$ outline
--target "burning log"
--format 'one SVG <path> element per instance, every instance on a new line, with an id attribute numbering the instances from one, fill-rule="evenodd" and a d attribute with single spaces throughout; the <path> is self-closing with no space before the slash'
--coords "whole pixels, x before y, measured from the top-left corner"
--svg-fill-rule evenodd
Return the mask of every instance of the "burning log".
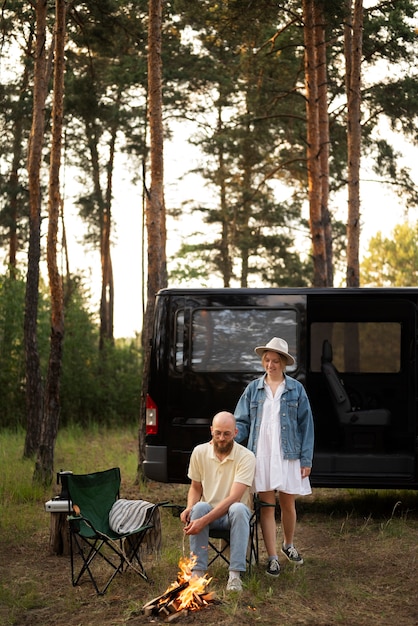
<path id="1" fill-rule="evenodd" d="M 143 612 L 147 617 L 155 616 L 160 617 L 166 622 L 172 622 L 189 613 L 189 611 L 195 611 L 203 609 L 209 606 L 209 604 L 215 601 L 215 594 L 212 592 L 208 592 L 206 588 L 211 579 L 205 577 L 193 577 L 192 572 L 192 568 L 197 558 L 193 557 L 191 559 L 181 558 L 179 564 L 180 569 L 177 581 L 170 586 L 163 594 L 146 603 L 143 607 Z"/>
<path id="2" fill-rule="evenodd" d="M 143 607 L 143 611 L 146 615 L 150 615 L 154 613 L 154 608 L 156 607 L 163 608 L 171 602 L 175 596 L 188 586 L 188 581 L 184 581 L 182 584 L 174 583 L 174 585 L 167 590 L 161 595 L 153 599 L 146 603 Z"/>
<path id="3" fill-rule="evenodd" d="M 172 614 L 166 618 L 165 622 L 171 622 L 175 621 L 183 616 L 187 616 L 188 612 L 187 608 Z"/>

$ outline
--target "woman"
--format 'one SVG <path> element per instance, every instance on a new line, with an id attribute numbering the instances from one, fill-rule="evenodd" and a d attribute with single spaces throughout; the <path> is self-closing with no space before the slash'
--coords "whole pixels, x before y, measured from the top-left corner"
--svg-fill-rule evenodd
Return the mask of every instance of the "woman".
<path id="1" fill-rule="evenodd" d="M 265 345 L 255 348 L 255 352 L 261 357 L 265 374 L 248 385 L 239 400 L 235 412 L 238 432 L 236 439 L 239 443 L 248 439 L 247 447 L 256 454 L 256 467 L 254 483 L 254 490 L 258 495 L 261 502 L 270 506 L 260 506 L 260 521 L 269 561 L 266 573 L 277 577 L 280 573 L 280 566 L 277 553 L 275 511 L 276 491 L 279 495 L 283 540 L 281 551 L 292 562 L 299 565 L 303 564 L 303 559 L 293 544 L 296 524 L 296 512 L 295 499 L 296 495 L 307 495 L 311 493 L 309 478 L 312 464 L 314 437 L 314 428 L 311 408 L 305 389 L 301 383 L 285 374 L 285 366 L 294 364 L 295 360 L 288 352 L 288 343 L 283 339 L 275 337 Z"/>

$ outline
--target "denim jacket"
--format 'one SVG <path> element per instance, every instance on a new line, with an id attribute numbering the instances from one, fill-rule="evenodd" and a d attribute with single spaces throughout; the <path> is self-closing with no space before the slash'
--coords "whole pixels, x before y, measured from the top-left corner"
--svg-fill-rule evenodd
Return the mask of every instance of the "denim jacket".
<path id="1" fill-rule="evenodd" d="M 312 412 L 306 392 L 302 384 L 297 380 L 285 375 L 285 389 L 281 397 L 280 406 L 281 442 L 284 458 L 288 460 L 300 459 L 301 467 L 312 467 L 314 440 L 314 429 Z M 259 432 L 262 416 L 265 397 L 264 383 L 266 374 L 249 383 L 238 402 L 235 411 L 238 433 L 235 439 L 239 444 L 248 439 L 247 447 L 256 454 Z"/>

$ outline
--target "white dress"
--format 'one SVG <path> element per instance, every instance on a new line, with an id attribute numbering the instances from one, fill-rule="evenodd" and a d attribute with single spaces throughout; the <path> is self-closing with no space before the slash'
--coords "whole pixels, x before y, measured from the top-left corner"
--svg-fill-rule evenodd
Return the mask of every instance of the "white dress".
<path id="1" fill-rule="evenodd" d="M 254 481 L 254 493 L 276 490 L 295 495 L 308 495 L 312 493 L 309 478 L 305 476 L 302 480 L 300 460 L 284 460 L 281 445 L 280 406 L 281 396 L 285 388 L 284 380 L 278 388 L 274 396 L 269 386 L 265 383 L 266 398 L 264 403 L 257 447 L 255 476 Z"/>

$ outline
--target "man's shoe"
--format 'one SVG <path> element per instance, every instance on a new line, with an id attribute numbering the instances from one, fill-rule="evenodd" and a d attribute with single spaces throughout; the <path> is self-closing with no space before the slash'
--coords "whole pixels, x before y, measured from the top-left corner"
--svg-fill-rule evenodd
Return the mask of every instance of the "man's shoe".
<path id="1" fill-rule="evenodd" d="M 266 574 L 276 577 L 280 575 L 280 565 L 278 559 L 274 558 L 270 560 L 269 559 L 268 565 L 266 570 Z"/>
<path id="2" fill-rule="evenodd" d="M 201 570 L 192 570 L 192 578 L 201 578 L 205 576 L 205 571 Z"/>
<path id="3" fill-rule="evenodd" d="M 229 591 L 241 592 L 243 588 L 241 578 L 237 577 L 235 577 L 229 579 L 227 585 L 226 590 Z"/>
<path id="4" fill-rule="evenodd" d="M 282 553 L 286 556 L 289 561 L 297 565 L 301 565 L 305 562 L 304 561 L 302 557 L 298 552 L 294 546 L 290 546 L 289 548 L 284 548 L 284 544 L 283 543 L 281 550 Z"/>

